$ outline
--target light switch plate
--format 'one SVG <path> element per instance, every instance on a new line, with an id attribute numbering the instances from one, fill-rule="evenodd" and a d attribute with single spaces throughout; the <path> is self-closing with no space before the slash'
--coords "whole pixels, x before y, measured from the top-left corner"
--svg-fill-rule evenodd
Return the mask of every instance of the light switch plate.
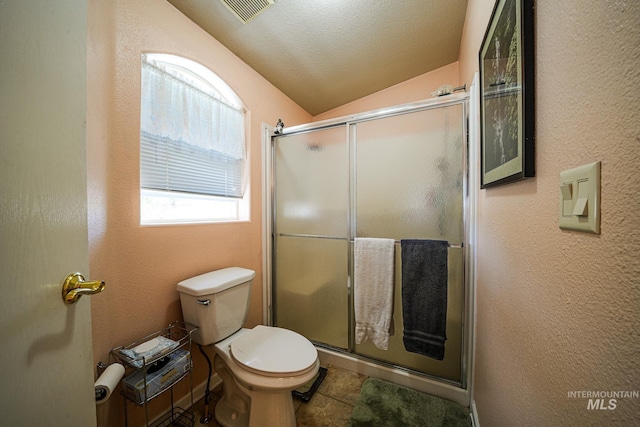
<path id="1" fill-rule="evenodd" d="M 561 229 L 574 230 L 600 234 L 600 176 L 601 162 L 596 162 L 568 170 L 560 173 L 560 220 L 559 225 Z"/>

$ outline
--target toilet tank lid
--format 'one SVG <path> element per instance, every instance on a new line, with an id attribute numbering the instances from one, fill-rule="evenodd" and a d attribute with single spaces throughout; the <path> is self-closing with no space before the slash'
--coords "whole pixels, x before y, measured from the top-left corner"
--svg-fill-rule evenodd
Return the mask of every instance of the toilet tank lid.
<path id="1" fill-rule="evenodd" d="M 194 296 L 199 296 L 217 293 L 225 290 L 229 288 L 252 280 L 255 276 L 255 271 L 239 267 L 230 267 L 223 269 L 214 271 L 207 273 L 179 282 L 177 286 L 177 291 Z"/>

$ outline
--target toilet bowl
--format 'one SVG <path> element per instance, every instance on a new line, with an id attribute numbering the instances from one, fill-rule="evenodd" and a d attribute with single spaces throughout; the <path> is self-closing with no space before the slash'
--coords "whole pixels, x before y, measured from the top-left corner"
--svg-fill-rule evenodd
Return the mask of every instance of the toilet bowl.
<path id="1" fill-rule="evenodd" d="M 181 281 L 178 285 L 184 321 L 199 327 L 192 335 L 193 342 L 205 346 L 209 346 L 215 351 L 214 368 L 223 381 L 224 394 L 216 406 L 215 415 L 218 422 L 224 426 L 241 427 L 255 427 L 270 426 L 295 427 L 296 423 L 291 391 L 315 378 L 319 368 L 318 352 L 311 342 L 296 332 L 281 328 L 259 325 L 251 329 L 242 328 L 247 316 L 252 282 L 256 274 L 252 270 L 236 267 L 229 267 Z"/>
<path id="2" fill-rule="evenodd" d="M 224 396 L 216 405 L 215 414 L 217 421 L 224 426 L 296 426 L 296 421 L 291 392 L 314 378 L 320 368 L 316 349 L 306 338 L 292 331 L 275 327 L 257 326 L 253 329 L 243 329 L 213 346 L 215 352 L 214 367 L 223 380 Z"/>

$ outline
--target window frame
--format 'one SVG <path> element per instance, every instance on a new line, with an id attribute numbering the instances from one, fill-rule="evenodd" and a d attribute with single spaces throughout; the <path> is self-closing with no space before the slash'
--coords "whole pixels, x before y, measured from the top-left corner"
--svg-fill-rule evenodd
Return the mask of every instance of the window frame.
<path id="1" fill-rule="evenodd" d="M 250 221 L 250 168 L 249 137 L 250 113 L 245 107 L 240 98 L 227 83 L 211 70 L 202 64 L 181 56 L 171 54 L 147 52 L 143 54 L 141 61 L 145 61 L 144 54 L 150 59 L 186 75 L 190 78 L 208 86 L 220 95 L 221 101 L 241 111 L 243 124 L 242 135 L 244 167 L 242 173 L 242 179 L 244 188 L 241 197 L 228 197 L 171 190 L 154 189 L 142 187 L 142 175 L 139 183 L 140 193 L 140 225 L 165 225 L 203 223 L 222 223 Z M 142 92 L 141 86 L 141 102 L 140 135 L 139 142 L 142 150 L 143 117 Z M 142 174 L 142 157 L 140 163 L 140 173 Z M 143 71 L 143 63 L 141 63 L 141 75 Z M 228 214 L 233 211 L 233 215 Z"/>

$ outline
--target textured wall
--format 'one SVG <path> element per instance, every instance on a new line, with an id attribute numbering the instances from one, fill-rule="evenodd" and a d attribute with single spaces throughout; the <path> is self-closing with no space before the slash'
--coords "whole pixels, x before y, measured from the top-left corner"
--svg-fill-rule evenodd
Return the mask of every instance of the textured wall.
<path id="1" fill-rule="evenodd" d="M 91 276 L 107 281 L 107 291 L 92 300 L 92 318 L 95 361 L 108 361 L 108 352 L 112 347 L 132 342 L 182 317 L 176 285 L 179 280 L 215 269 L 236 265 L 257 270 L 247 325 L 252 326 L 262 322 L 261 225 L 262 212 L 261 169 L 262 122 L 274 125 L 279 116 L 289 125 L 310 122 L 310 116 L 259 75 L 166 2 L 161 0 L 122 0 L 112 2 L 91 1 L 89 10 L 88 115 L 89 245 Z M 251 221 L 239 223 L 140 227 L 139 222 L 139 140 L 140 54 L 145 51 L 177 53 L 206 65 L 226 81 L 242 99 L 250 113 L 249 151 L 251 174 Z M 117 396 L 98 408 L 98 425 L 123 425 L 121 396 Z M 196 350 L 194 356 L 195 374 L 193 383 L 198 384 L 206 379 L 206 362 Z M 166 399 L 153 400 L 152 412 L 168 407 Z M 139 417 L 131 425 L 141 425 Z M 143 410 L 130 411 L 140 416 Z"/>
<path id="2" fill-rule="evenodd" d="M 640 113 L 636 95 L 639 86 L 640 4 L 634 0 L 609 2 L 567 0 L 562 2 L 536 1 L 537 177 L 528 181 L 481 192 L 478 267 L 478 308 L 475 398 L 482 426 L 633 425 L 632 416 L 640 412 L 640 399 L 619 400 L 615 410 L 587 410 L 587 400 L 567 398 L 568 390 L 632 390 L 640 388 L 637 358 L 640 351 L 640 266 L 637 257 L 640 247 L 637 211 L 640 206 L 638 168 L 640 161 Z M 104 2 L 90 1 L 88 133 L 90 274 L 107 281 L 109 290 L 92 300 L 95 360 L 106 360 L 107 350 L 167 324 L 181 314 L 174 283 L 182 278 L 235 263 L 260 271 L 260 122 L 272 123 L 280 116 L 288 126 L 311 121 L 305 113 L 215 41 L 162 0 Z M 252 222 L 240 224 L 142 228 L 138 224 L 138 162 L 139 54 L 145 49 L 184 54 L 211 67 L 235 89 L 251 111 Z M 597 160 L 602 161 L 602 234 L 598 236 L 562 231 L 557 227 L 559 172 Z M 477 51 L 494 3 L 489 0 L 470 1 L 460 62 L 460 82 L 469 84 L 477 65 Z M 121 425 L 122 405 L 115 400 L 99 408 L 99 425 Z M 261 316 L 261 291 L 255 286 L 249 323 L 259 323 Z M 204 360 L 195 354 L 197 382 L 204 378 Z"/>
<path id="3" fill-rule="evenodd" d="M 587 409 L 588 399 L 567 397 L 569 391 L 640 390 L 640 260 L 640 225 L 638 221 L 640 177 L 640 104 L 638 98 L 640 75 L 640 2 L 630 1 L 537 0 L 536 5 L 536 178 L 523 182 L 481 191 L 479 224 L 476 353 L 474 396 L 481 426 L 638 426 L 640 398 L 617 399 L 615 410 Z M 602 161 L 602 222 L 599 236 L 558 229 L 559 172 L 595 161 Z M 492 1 L 470 2 L 460 63 L 461 80 L 469 82 L 477 66 L 477 52 L 493 6 Z"/>
<path id="4" fill-rule="evenodd" d="M 355 114 L 392 106 L 399 105 L 431 98 L 431 93 L 441 86 L 447 84 L 457 87 L 459 82 L 458 73 L 458 61 L 429 72 L 370 95 L 336 108 L 324 113 L 314 116 L 313 120 L 318 121 Z"/>

